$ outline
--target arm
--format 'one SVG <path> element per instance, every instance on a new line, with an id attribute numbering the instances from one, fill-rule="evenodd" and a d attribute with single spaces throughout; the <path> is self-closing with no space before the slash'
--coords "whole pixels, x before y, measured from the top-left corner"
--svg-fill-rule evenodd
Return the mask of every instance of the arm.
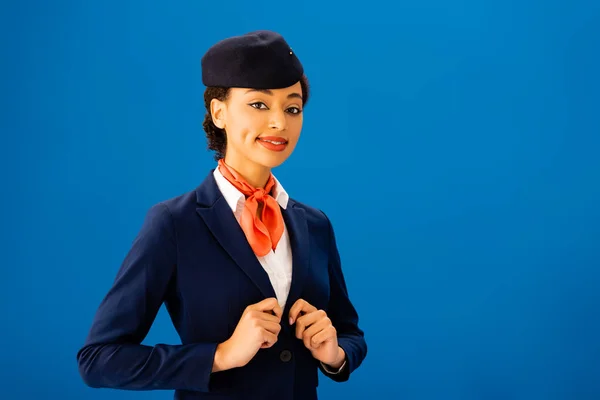
<path id="1" fill-rule="evenodd" d="M 171 345 L 159 344 L 155 346 L 141 345 L 157 315 L 169 287 L 173 283 L 177 258 L 177 246 L 171 214 L 165 205 L 156 205 L 149 210 L 139 233 L 123 262 L 112 287 L 99 306 L 86 342 L 77 355 L 79 370 L 84 381 L 89 387 L 134 390 L 178 389 L 208 391 L 217 343 L 203 343 L 184 345 Z"/>
<path id="2" fill-rule="evenodd" d="M 330 235 L 329 266 L 330 288 L 330 299 L 328 315 L 337 331 L 338 335 L 338 344 L 345 354 L 346 358 L 340 369 L 336 371 L 333 367 L 324 368 L 323 364 L 320 364 L 320 368 L 324 375 L 329 377 L 336 382 L 343 382 L 348 380 L 351 373 L 359 367 L 366 356 L 367 352 L 367 346 L 363 332 L 358 325 L 359 318 L 357 313 L 349 298 L 348 292 L 342 270 L 340 256 L 338 251 L 333 228 L 329 219 L 325 216 L 329 225 Z"/>

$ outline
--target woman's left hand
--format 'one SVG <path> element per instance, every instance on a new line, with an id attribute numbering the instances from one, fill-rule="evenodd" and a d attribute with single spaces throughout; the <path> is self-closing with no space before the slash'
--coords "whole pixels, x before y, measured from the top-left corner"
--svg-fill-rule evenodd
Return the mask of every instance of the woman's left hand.
<path id="1" fill-rule="evenodd" d="M 313 357 L 325 364 L 334 368 L 339 368 L 343 363 L 345 359 L 345 352 L 338 345 L 337 332 L 331 321 L 328 317 L 325 311 L 317 309 L 309 303 L 302 299 L 298 299 L 290 309 L 289 318 L 290 325 L 296 324 L 296 337 L 302 340 L 306 348 L 310 350 Z"/>

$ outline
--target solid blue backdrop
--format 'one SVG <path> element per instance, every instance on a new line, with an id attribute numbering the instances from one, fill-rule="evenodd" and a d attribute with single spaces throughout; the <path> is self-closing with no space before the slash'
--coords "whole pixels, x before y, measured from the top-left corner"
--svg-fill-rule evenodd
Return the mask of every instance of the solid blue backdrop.
<path id="1" fill-rule="evenodd" d="M 335 226 L 350 294 L 360 314 L 369 347 L 368 357 L 349 382 L 340 385 L 321 378 L 321 398 L 478 399 L 600 399 L 600 80 L 600 3 L 592 1 L 454 1 L 389 2 L 376 0 L 354 6 L 344 1 L 310 1 L 294 2 L 11 2 L 1 11 L 0 129 L 2 281 L 2 306 L 0 398 L 121 399 L 169 399 L 171 392 L 122 392 L 88 389 L 79 378 L 75 356 L 85 337 L 98 304 L 110 286 L 149 206 L 194 188 L 214 165 L 204 138 L 200 56 L 216 40 L 257 29 L 281 31 L 302 61 L 314 89 L 306 111 L 303 136 L 292 158 L 275 172 L 292 196 L 327 212 Z M 177 337 L 163 309 L 145 343 L 177 343 Z"/>

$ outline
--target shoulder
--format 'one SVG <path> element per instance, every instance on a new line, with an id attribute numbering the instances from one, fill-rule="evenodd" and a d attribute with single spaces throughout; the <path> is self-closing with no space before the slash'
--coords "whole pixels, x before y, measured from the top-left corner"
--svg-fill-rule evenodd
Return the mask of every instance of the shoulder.
<path id="1" fill-rule="evenodd" d="M 305 203 L 300 202 L 296 199 L 290 198 L 290 206 L 296 208 L 302 209 L 306 215 L 307 223 L 311 226 L 320 230 L 325 230 L 328 232 L 332 229 L 330 220 L 326 213 L 322 210 L 311 206 Z"/>
<path id="2" fill-rule="evenodd" d="M 160 222 L 172 224 L 183 219 L 188 219 L 191 212 L 195 213 L 196 207 L 196 190 L 191 190 L 187 192 L 152 204 L 147 211 L 147 218 L 148 218 L 156 222 Z"/>

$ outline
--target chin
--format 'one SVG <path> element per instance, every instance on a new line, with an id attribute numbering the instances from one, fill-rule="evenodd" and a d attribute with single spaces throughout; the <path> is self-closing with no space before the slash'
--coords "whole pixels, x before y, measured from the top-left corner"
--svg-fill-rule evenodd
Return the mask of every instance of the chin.
<path id="1" fill-rule="evenodd" d="M 277 167 L 281 165 L 286 161 L 288 157 L 284 156 L 278 156 L 274 157 L 260 157 L 255 160 L 259 164 L 272 169 Z"/>
<path id="2" fill-rule="evenodd" d="M 294 150 L 295 146 L 292 145 L 283 151 L 273 151 L 266 149 L 262 148 L 256 149 L 259 150 L 252 153 L 254 153 L 252 158 L 254 162 L 269 168 L 275 168 L 281 165 L 290 157 Z"/>

